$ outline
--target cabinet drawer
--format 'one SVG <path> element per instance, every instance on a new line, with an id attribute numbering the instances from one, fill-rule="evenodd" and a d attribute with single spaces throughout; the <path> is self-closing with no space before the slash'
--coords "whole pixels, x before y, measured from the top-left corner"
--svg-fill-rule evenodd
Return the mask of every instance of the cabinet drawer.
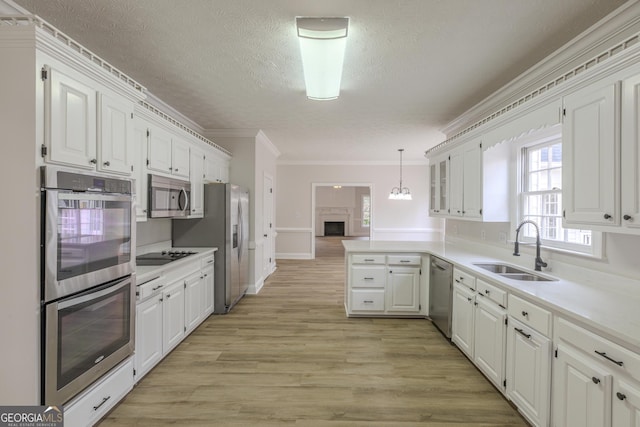
<path id="1" fill-rule="evenodd" d="M 509 295 L 508 302 L 508 314 L 521 322 L 535 329 L 548 337 L 551 336 L 551 313 L 548 311 L 538 306 L 513 295 Z"/>
<path id="2" fill-rule="evenodd" d="M 133 387 L 133 359 L 131 358 L 115 369 L 97 384 L 74 400 L 72 404 L 65 406 L 64 417 L 64 425 L 70 427 L 92 425 L 116 405 Z"/>
<path id="3" fill-rule="evenodd" d="M 453 278 L 456 283 L 463 285 L 469 288 L 469 289 L 476 290 L 476 277 L 464 271 L 454 267 L 453 274 Z"/>
<path id="4" fill-rule="evenodd" d="M 417 255 L 387 255 L 387 263 L 391 265 L 408 265 L 417 266 L 421 265 L 421 256 Z"/>
<path id="5" fill-rule="evenodd" d="M 206 268 L 210 265 L 213 265 L 214 261 L 214 255 L 204 257 L 201 261 L 201 267 L 202 269 Z"/>
<path id="6" fill-rule="evenodd" d="M 574 324 L 562 318 L 558 318 L 556 324 L 557 332 L 557 338 L 569 343 L 584 352 L 600 361 L 607 366 L 618 369 L 635 379 L 640 381 L 640 355 L 618 345 L 600 336 Z"/>
<path id="7" fill-rule="evenodd" d="M 141 302 L 142 301 L 155 294 L 161 292 L 167 282 L 163 276 L 158 276 L 142 284 L 137 286 L 137 300 Z"/>
<path id="8" fill-rule="evenodd" d="M 355 266 L 351 268 L 351 287 L 354 288 L 362 287 L 371 288 L 384 288 L 386 281 L 386 268 L 383 266 Z"/>
<path id="9" fill-rule="evenodd" d="M 476 279 L 476 289 L 478 293 L 483 295 L 503 308 L 507 308 L 507 293 L 506 291 L 480 279 Z"/>
<path id="10" fill-rule="evenodd" d="M 351 259 L 352 263 L 357 264 L 385 264 L 385 255 L 377 254 L 355 254 L 351 255 Z"/>
<path id="11" fill-rule="evenodd" d="M 351 311 L 384 311 L 384 290 L 351 290 Z"/>

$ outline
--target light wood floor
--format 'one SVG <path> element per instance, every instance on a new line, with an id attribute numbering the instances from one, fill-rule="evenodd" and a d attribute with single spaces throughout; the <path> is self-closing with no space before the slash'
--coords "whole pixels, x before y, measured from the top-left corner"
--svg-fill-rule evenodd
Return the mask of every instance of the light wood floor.
<path id="1" fill-rule="evenodd" d="M 344 262 L 339 239 L 322 241 L 333 256 L 304 261 L 278 260 L 278 270 L 270 277 L 259 295 L 246 297 L 227 315 L 210 317 L 141 381 L 127 397 L 102 421 L 101 426 L 155 426 L 174 425 L 197 426 L 262 426 L 266 425 L 329 426 L 528 426 L 524 420 L 455 347 L 449 344 L 429 321 L 421 319 L 350 319 L 345 316 L 343 304 Z"/>

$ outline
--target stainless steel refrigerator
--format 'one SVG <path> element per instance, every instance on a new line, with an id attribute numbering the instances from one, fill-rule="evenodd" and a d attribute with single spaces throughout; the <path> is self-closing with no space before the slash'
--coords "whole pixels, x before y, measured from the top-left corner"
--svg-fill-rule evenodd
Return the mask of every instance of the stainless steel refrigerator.
<path id="1" fill-rule="evenodd" d="M 172 238 L 174 247 L 217 247 L 214 266 L 215 272 L 214 289 L 214 313 L 220 314 L 227 313 L 245 294 L 249 284 L 249 266 L 248 249 L 249 227 L 249 194 L 248 190 L 233 184 L 218 183 L 204 184 L 204 217 L 200 219 L 175 219 L 172 223 Z"/>

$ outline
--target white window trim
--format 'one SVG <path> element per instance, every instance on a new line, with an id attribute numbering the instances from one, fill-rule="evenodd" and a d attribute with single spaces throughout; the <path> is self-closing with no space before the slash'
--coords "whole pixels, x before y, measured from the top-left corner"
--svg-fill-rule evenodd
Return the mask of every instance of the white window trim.
<path id="1" fill-rule="evenodd" d="M 522 187 L 523 176 L 522 169 L 522 149 L 528 147 L 542 144 L 557 139 L 561 134 L 561 125 L 559 124 L 532 133 L 521 137 L 511 143 L 511 168 L 510 173 L 511 177 L 510 182 L 515 183 L 510 190 L 511 195 L 510 224 L 511 222 L 510 237 L 510 241 L 515 241 L 517 227 L 520 223 L 520 211 L 521 201 L 520 190 Z M 550 251 L 592 258 L 600 259 L 604 259 L 604 240 L 601 232 L 592 230 L 592 244 L 590 250 L 586 251 L 580 251 L 577 246 L 572 245 L 565 242 L 561 242 L 542 240 L 542 248 Z M 526 243 L 535 243 L 535 239 L 524 237 L 521 232 L 519 239 L 520 241 Z"/>
<path id="2" fill-rule="evenodd" d="M 371 226 L 371 198 L 370 194 L 362 194 L 361 197 L 361 214 L 362 218 L 361 225 L 362 228 L 370 228 Z M 369 198 L 369 224 L 365 225 L 364 222 L 365 215 L 364 214 L 364 202 L 365 198 Z"/>

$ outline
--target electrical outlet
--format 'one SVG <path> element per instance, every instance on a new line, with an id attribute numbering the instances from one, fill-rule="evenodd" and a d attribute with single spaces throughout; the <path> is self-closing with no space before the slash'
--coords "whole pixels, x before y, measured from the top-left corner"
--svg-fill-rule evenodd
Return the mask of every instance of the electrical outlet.
<path id="1" fill-rule="evenodd" d="M 500 232 L 499 235 L 499 241 L 502 243 L 506 244 L 507 242 L 507 233 L 505 232 Z"/>
<path id="2" fill-rule="evenodd" d="M 486 234 L 485 230 L 481 230 L 480 234 L 481 240 L 486 240 Z"/>

